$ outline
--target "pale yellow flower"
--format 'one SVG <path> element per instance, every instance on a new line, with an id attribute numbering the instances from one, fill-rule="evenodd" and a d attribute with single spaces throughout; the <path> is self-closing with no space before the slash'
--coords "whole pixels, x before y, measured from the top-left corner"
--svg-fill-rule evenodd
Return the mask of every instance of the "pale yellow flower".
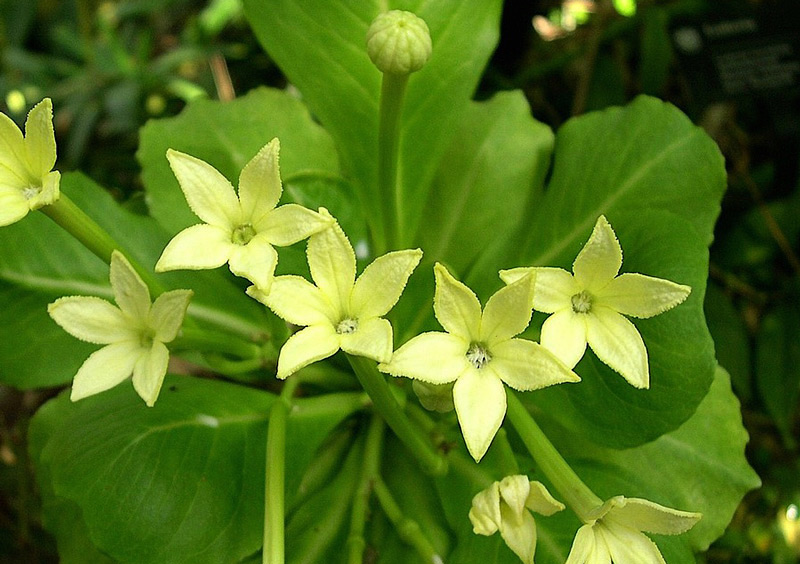
<path id="1" fill-rule="evenodd" d="M 622 251 L 613 229 L 604 216 L 600 216 L 588 241 L 574 261 L 572 274 L 563 269 L 547 267 L 525 267 L 502 271 L 499 276 L 509 284 L 530 273 L 536 273 L 536 284 L 532 303 L 534 309 L 552 315 L 544 322 L 541 332 L 541 343 L 572 368 L 580 361 L 588 344 L 600 360 L 619 373 L 632 385 L 638 388 L 649 388 L 649 368 L 647 351 L 638 330 L 624 315 L 640 318 L 648 318 L 664 312 L 683 302 L 691 291 L 690 287 L 662 279 L 633 273 L 618 274 L 622 263 Z"/>
<path id="2" fill-rule="evenodd" d="M 163 293 L 151 304 L 148 288 L 124 256 L 115 250 L 111 256 L 110 277 L 112 289 L 117 306 L 97 297 L 72 296 L 60 298 L 48 306 L 48 313 L 63 329 L 80 340 L 105 346 L 90 355 L 80 368 L 73 381 L 71 400 L 75 401 L 102 392 L 115 386 L 132 374 L 133 387 L 148 406 L 153 406 L 159 394 L 168 366 L 169 352 L 165 344 L 175 339 L 181 326 L 192 294 L 191 290 L 175 290 Z"/>
<path id="3" fill-rule="evenodd" d="M 31 211 L 54 202 L 59 198 L 60 173 L 52 170 L 56 160 L 56 149 L 51 100 L 46 97 L 29 112 L 25 126 L 25 136 L 11 119 L 0 113 L 0 226 L 10 225 L 23 218 Z"/>
<path id="4" fill-rule="evenodd" d="M 580 381 L 579 377 L 549 351 L 535 342 L 514 337 L 526 329 L 531 319 L 531 298 L 534 286 L 534 276 L 526 276 L 500 290 L 491 297 L 482 311 L 478 298 L 467 286 L 453 278 L 444 266 L 436 264 L 434 268 L 436 283 L 434 310 L 437 319 L 447 332 L 426 332 L 411 339 L 396 351 L 389 362 L 379 365 L 380 370 L 396 376 L 404 376 L 432 384 L 443 384 L 454 382 L 453 395 L 457 416 L 468 450 L 475 460 L 480 460 L 488 449 L 505 416 L 506 410 L 506 396 L 504 384 L 521 391 L 533 390 L 559 383 Z"/>

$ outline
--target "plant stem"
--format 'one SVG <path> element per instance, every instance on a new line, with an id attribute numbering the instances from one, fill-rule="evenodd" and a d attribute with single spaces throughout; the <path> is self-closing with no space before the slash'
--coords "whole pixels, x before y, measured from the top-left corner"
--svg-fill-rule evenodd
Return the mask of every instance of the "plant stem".
<path id="1" fill-rule="evenodd" d="M 261 347 L 255 343 L 249 342 L 227 333 L 184 326 L 181 330 L 179 337 L 173 341 L 173 347 L 177 349 L 189 349 L 204 352 L 212 352 L 226 354 L 243 359 L 261 359 Z"/>
<path id="2" fill-rule="evenodd" d="M 300 380 L 296 378 L 287 381 L 280 395 L 273 404 L 270 411 L 267 434 L 265 485 L 265 504 L 263 546 L 263 564 L 284 564 L 285 560 L 284 539 L 284 521 L 285 459 L 286 431 L 288 415 L 291 405 L 291 399 Z"/>
<path id="3" fill-rule="evenodd" d="M 359 381 L 372 400 L 374 406 L 392 430 L 417 459 L 424 471 L 432 475 L 444 475 L 447 471 L 447 463 L 445 458 L 434 450 L 430 442 L 421 435 L 419 429 L 413 425 L 397 402 L 384 377 L 377 369 L 374 361 L 360 357 L 348 355 L 348 359 Z"/>
<path id="4" fill-rule="evenodd" d="M 376 496 L 384 512 L 395 527 L 400 538 L 415 549 L 424 562 L 439 564 L 443 562 L 442 558 L 436 551 L 429 539 L 424 535 L 418 522 L 405 516 L 383 480 L 378 476 L 374 479 L 373 488 Z"/>
<path id="5" fill-rule="evenodd" d="M 555 448 L 513 391 L 507 389 L 508 409 L 508 417 L 539 468 L 547 477 L 569 506 L 584 523 L 589 522 L 591 511 L 603 503 L 576 474 Z"/>
<path id="6" fill-rule="evenodd" d="M 373 414 L 367 432 L 363 462 L 361 475 L 352 508 L 349 536 L 347 542 L 348 564 L 362 564 L 364 551 L 366 547 L 364 534 L 369 502 L 374 482 L 378 476 L 384 427 L 384 423 L 378 414 Z"/>
<path id="7" fill-rule="evenodd" d="M 378 140 L 378 189 L 377 200 L 381 205 L 381 213 L 379 219 L 383 229 L 381 239 L 375 241 L 375 254 L 379 255 L 394 249 L 403 242 L 402 223 L 402 199 L 397 184 L 397 174 L 400 119 L 409 74 L 400 75 L 383 73 L 380 106 Z"/>
<path id="8" fill-rule="evenodd" d="M 148 270 L 144 268 L 126 252 L 123 252 L 121 245 L 106 231 L 76 205 L 62 192 L 57 201 L 39 209 L 46 215 L 81 243 L 90 251 L 106 263 L 110 264 L 112 252 L 118 250 L 123 253 L 149 288 L 152 296 L 158 295 L 163 292 L 163 287 Z"/>

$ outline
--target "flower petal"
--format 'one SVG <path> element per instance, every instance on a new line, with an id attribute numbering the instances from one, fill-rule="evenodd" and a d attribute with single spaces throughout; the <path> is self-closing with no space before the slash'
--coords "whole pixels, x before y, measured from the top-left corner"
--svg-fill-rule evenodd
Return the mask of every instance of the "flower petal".
<path id="1" fill-rule="evenodd" d="M 510 284 L 528 274 L 533 273 L 535 277 L 535 283 L 533 297 L 533 309 L 546 313 L 551 313 L 571 306 L 571 297 L 581 291 L 572 274 L 562 268 L 546 267 L 523 267 L 500 271 L 500 277 L 506 284 Z"/>
<path id="2" fill-rule="evenodd" d="M 639 318 L 648 318 L 664 312 L 683 302 L 691 292 L 691 287 L 675 283 L 668 280 L 632 273 L 625 273 L 614 279 L 597 294 L 597 302 L 609 307 L 623 314 Z"/>
<path id="3" fill-rule="evenodd" d="M 33 179 L 29 177 L 33 174 L 29 169 L 23 134 L 13 120 L 4 114 L 0 112 L 0 168 L 3 169 L 3 176 L 14 178 L 16 187 L 21 188 L 28 184 Z"/>
<path id="4" fill-rule="evenodd" d="M 188 204 L 192 210 L 200 219 L 209 224 L 232 229 L 242 224 L 242 216 L 240 204 L 233 187 L 227 179 L 211 165 L 190 155 L 168 148 L 167 158 L 184 194 Z"/>
<path id="5" fill-rule="evenodd" d="M 469 513 L 469 517 L 473 527 L 473 533 L 488 536 L 497 532 L 501 521 L 499 483 L 494 481 L 489 487 L 481 491 L 473 497 Z"/>
<path id="6" fill-rule="evenodd" d="M 379 317 L 385 315 L 398 301 L 406 285 L 408 279 L 422 257 L 422 250 L 417 249 L 391 252 L 379 257 L 366 267 L 355 283 L 351 296 L 350 305 L 350 310 L 356 317 Z"/>
<path id="7" fill-rule="evenodd" d="M 339 339 L 332 326 L 328 325 L 315 325 L 306 328 L 292 335 L 282 347 L 279 355 L 277 377 L 282 380 L 295 372 L 308 365 L 331 356 L 339 350 Z"/>
<path id="8" fill-rule="evenodd" d="M 434 267 L 436 286 L 434 300 L 434 311 L 437 319 L 445 330 L 470 342 L 478 342 L 480 337 L 480 328 L 482 312 L 480 303 L 474 292 L 461 282 L 455 279 L 443 265 L 436 263 Z"/>
<path id="9" fill-rule="evenodd" d="M 322 215 L 297 204 L 285 204 L 269 211 L 257 222 L 252 223 L 259 235 L 264 235 L 271 244 L 278 246 L 288 246 L 305 239 L 312 235 L 332 226 L 334 221 L 331 217 Z"/>
<path id="10" fill-rule="evenodd" d="M 0 227 L 10 225 L 18 221 L 26 216 L 30 210 L 29 204 L 19 189 L 7 186 L 0 186 Z"/>
<path id="11" fill-rule="evenodd" d="M 350 354 L 369 358 L 378 362 L 387 362 L 392 358 L 393 342 L 392 326 L 389 321 L 383 318 L 374 317 L 364 320 L 358 319 L 359 326 L 353 333 L 340 335 L 341 349 Z"/>
<path id="12" fill-rule="evenodd" d="M 356 266 L 356 259 L 352 246 L 337 222 L 326 229 L 310 237 L 307 249 L 307 256 L 311 275 L 315 283 L 328 297 L 336 307 L 345 310 L 348 304 L 355 280 Z M 332 218 L 325 208 L 320 208 L 320 213 L 324 216 Z"/>
<path id="13" fill-rule="evenodd" d="M 579 253 L 573 264 L 573 272 L 578 283 L 582 288 L 593 292 L 602 288 L 617 275 L 622 263 L 622 250 L 615 234 L 605 217 L 601 215 L 597 220 L 592 233 L 586 244 Z"/>
<path id="14" fill-rule="evenodd" d="M 91 354 L 80 368 L 73 381 L 70 399 L 74 401 L 105 391 L 115 386 L 132 374 L 135 364 L 143 353 L 142 349 L 136 341 L 125 341 L 108 345 Z"/>
<path id="15" fill-rule="evenodd" d="M 155 334 L 154 338 L 163 343 L 168 343 L 175 339 L 182 324 L 190 301 L 193 295 L 192 290 L 172 290 L 161 294 L 155 300 L 149 313 L 148 326 L 154 330 Z"/>
<path id="16" fill-rule="evenodd" d="M 416 336 L 407 342 L 394 352 L 389 362 L 378 366 L 379 370 L 398 377 L 402 376 L 433 384 L 444 384 L 455 381 L 471 366 L 465 355 L 470 344 L 458 336 L 442 332 L 427 332 Z"/>
<path id="17" fill-rule="evenodd" d="M 45 98 L 35 106 L 28 114 L 25 126 L 25 138 L 24 142 L 28 163 L 31 173 L 42 179 L 52 170 L 56 160 L 56 145 L 53 124 L 53 112 L 52 103 L 49 98 Z"/>
<path id="18" fill-rule="evenodd" d="M 279 168 L 279 140 L 275 138 L 268 143 L 248 162 L 240 173 L 238 185 L 238 196 L 243 214 L 243 218 L 254 226 L 278 204 L 282 190 Z"/>
<path id="19" fill-rule="evenodd" d="M 493 346 L 491 350 L 492 358 L 489 365 L 502 381 L 511 387 L 520 391 L 529 391 L 564 382 L 577 382 L 581 379 L 552 353 L 547 349 L 537 343 L 522 339 L 512 339 Z"/>
<path id="20" fill-rule="evenodd" d="M 525 512 L 525 504 L 530 492 L 530 483 L 528 478 L 523 475 L 511 475 L 503 478 L 499 483 L 499 489 L 501 497 L 511 511 L 513 520 L 519 522 Z"/>
<path id="21" fill-rule="evenodd" d="M 29 200 L 29 204 L 31 211 L 53 203 L 60 198 L 60 180 L 61 176 L 59 171 L 53 171 L 43 176 L 42 180 L 42 187 L 39 193 Z"/>
<path id="22" fill-rule="evenodd" d="M 604 561 L 596 557 L 597 556 L 595 533 L 593 525 L 583 525 L 576 533 L 569 555 L 565 564 L 611 564 L 610 556 Z"/>
<path id="23" fill-rule="evenodd" d="M 132 381 L 134 388 L 138 394 L 145 402 L 148 407 L 153 407 L 157 399 L 168 368 L 169 352 L 166 346 L 158 341 L 154 341 L 152 347 L 139 357 L 134 365 Z"/>
<path id="24" fill-rule="evenodd" d="M 613 564 L 666 564 L 657 546 L 653 541 L 637 530 L 621 526 L 607 525 L 602 522 L 596 525 L 598 534 L 606 546 Z"/>
<path id="25" fill-rule="evenodd" d="M 182 269 L 196 270 L 201 269 L 212 269 L 221 266 L 227 262 L 234 245 L 231 241 L 231 233 L 223 228 L 206 224 L 199 224 L 187 228 L 178 233 L 168 244 L 164 250 L 155 267 L 155 272 L 161 272 Z"/>
<path id="26" fill-rule="evenodd" d="M 546 319 L 541 330 L 541 344 L 572 369 L 581 359 L 584 354 L 587 343 L 587 322 L 588 314 L 576 314 L 569 308 L 555 313 Z"/>
<path id="27" fill-rule="evenodd" d="M 532 314 L 532 301 L 535 279 L 535 274 L 530 274 L 502 288 L 489 298 L 484 309 L 481 320 L 479 341 L 485 343 L 490 347 L 495 343 L 505 341 L 524 331 L 530 322 Z"/>
<path id="28" fill-rule="evenodd" d="M 690 512 L 673 509 L 644 499 L 636 498 L 624 498 L 624 502 L 612 508 L 604 518 L 604 521 L 609 521 L 638 530 L 658 534 L 674 535 L 684 533 L 693 527 L 702 517 L 701 513 Z"/>
<path id="29" fill-rule="evenodd" d="M 637 388 L 649 388 L 649 371 L 647 353 L 644 343 L 636 327 L 629 321 L 621 315 L 609 308 L 598 306 L 594 306 L 590 314 L 586 314 L 587 326 L 587 341 L 589 345 L 600 360 L 619 373 L 632 385 Z"/>
<path id="30" fill-rule="evenodd" d="M 339 321 L 340 313 L 334 309 L 327 297 L 315 286 L 300 276 L 288 275 L 275 277 L 268 293 L 262 292 L 251 286 L 247 291 L 248 295 L 263 303 L 268 307 L 278 316 L 290 323 L 301 326 L 306 326 L 326 323 L 332 326 Z"/>
<path id="31" fill-rule="evenodd" d="M 522 514 L 519 522 L 512 521 L 509 517 L 510 511 L 508 507 L 501 504 L 501 513 L 503 516 L 499 529 L 502 537 L 508 547 L 526 564 L 533 564 L 537 539 L 536 523 L 532 515 L 526 511 Z"/>
<path id="32" fill-rule="evenodd" d="M 116 250 L 112 252 L 110 267 L 110 280 L 115 300 L 120 309 L 132 319 L 143 322 L 147 320 L 151 304 L 149 290 L 141 278 L 123 254 Z"/>
<path id="33" fill-rule="evenodd" d="M 555 499 L 541 482 L 535 481 L 530 481 L 530 492 L 525 502 L 525 506 L 529 509 L 544 516 L 549 516 L 565 509 L 565 505 Z"/>
<path id="34" fill-rule="evenodd" d="M 263 291 L 268 291 L 272 283 L 278 259 L 277 251 L 267 242 L 266 238 L 260 234 L 256 235 L 247 245 L 232 245 L 228 262 L 232 274 L 249 279 L 255 286 Z"/>
<path id="35" fill-rule="evenodd" d="M 454 402 L 458 420 L 469 452 L 476 461 L 480 461 L 488 449 L 505 416 L 506 410 L 506 394 L 502 381 L 491 371 L 490 364 L 480 370 L 471 367 L 459 376 L 454 386 Z"/>
<path id="36" fill-rule="evenodd" d="M 127 340 L 135 340 L 139 334 L 137 328 L 131 326 L 130 322 L 118 308 L 105 300 L 95 297 L 72 296 L 60 298 L 48 305 L 48 313 L 55 322 L 71 335 L 86 342 L 97 344 L 107 344 Z"/>

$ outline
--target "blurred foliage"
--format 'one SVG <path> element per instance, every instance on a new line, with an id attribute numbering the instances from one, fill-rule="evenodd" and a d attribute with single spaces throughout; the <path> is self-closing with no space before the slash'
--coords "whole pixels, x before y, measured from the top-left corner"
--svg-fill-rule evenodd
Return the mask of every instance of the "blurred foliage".
<path id="1" fill-rule="evenodd" d="M 482 100 L 501 90 L 522 89 L 536 118 L 557 128 L 572 115 L 625 102 L 642 92 L 674 102 L 710 133 L 725 154 L 730 182 L 711 252 L 711 275 L 705 309 L 720 364 L 730 372 L 751 438 L 748 454 L 765 485 L 746 498 L 725 535 L 699 561 L 710 563 L 791 563 L 800 557 L 800 458 L 798 454 L 798 398 L 800 394 L 800 225 L 799 128 L 779 127 L 768 99 L 749 98 L 702 104 L 677 63 L 670 39 L 671 24 L 682 17 L 705 18 L 711 10 L 733 16 L 753 9 L 780 10 L 787 4 L 774 0 L 600 0 L 596 2 L 568 0 L 506 0 L 500 46 L 485 73 L 477 95 Z M 243 18 L 240 0 L 0 0 L 0 108 L 21 123 L 29 108 L 45 95 L 54 98 L 61 170 L 80 169 L 122 198 L 141 206 L 139 172 L 134 155 L 139 143 L 139 129 L 148 118 L 175 115 L 194 97 L 228 100 L 262 84 L 285 86 L 285 79 L 258 45 Z M 0 562 L 56 562 L 54 542 L 40 528 L 41 515 L 24 445 L 28 418 L 54 391 L 24 392 L 0 387 Z"/>

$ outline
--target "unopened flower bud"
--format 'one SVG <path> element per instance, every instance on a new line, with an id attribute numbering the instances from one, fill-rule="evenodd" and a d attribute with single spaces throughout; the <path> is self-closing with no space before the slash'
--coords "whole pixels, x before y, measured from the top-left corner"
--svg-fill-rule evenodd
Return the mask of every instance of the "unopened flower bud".
<path id="1" fill-rule="evenodd" d="M 377 16 L 373 21 L 367 33 L 367 49 L 370 59 L 382 72 L 401 75 L 411 73 L 421 69 L 430 57 L 432 49 L 431 37 L 427 24 L 421 18 L 410 12 L 398 10 L 391 10 Z"/>

